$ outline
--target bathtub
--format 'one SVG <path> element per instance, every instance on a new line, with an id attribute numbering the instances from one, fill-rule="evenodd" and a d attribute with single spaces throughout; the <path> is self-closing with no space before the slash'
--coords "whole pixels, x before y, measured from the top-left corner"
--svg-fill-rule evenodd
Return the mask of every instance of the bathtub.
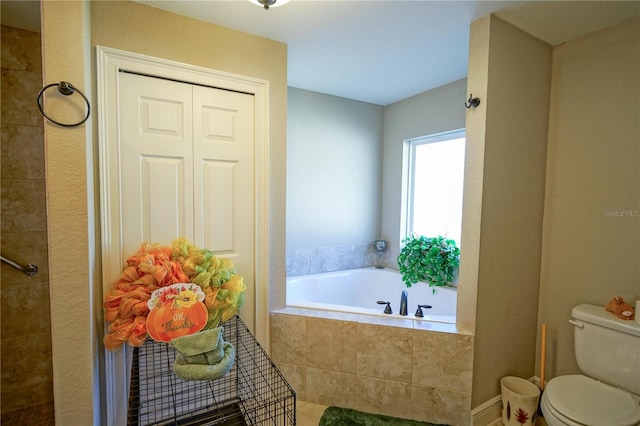
<path id="1" fill-rule="evenodd" d="M 288 277 L 286 283 L 286 301 L 287 307 L 310 309 L 399 318 L 455 324 L 456 316 L 457 291 L 453 288 L 443 287 L 430 287 L 424 283 L 414 284 L 411 288 L 407 288 L 398 272 L 390 269 L 363 268 L 343 271 Z M 408 293 L 408 316 L 399 316 L 401 294 L 405 289 Z M 423 308 L 424 318 L 414 316 L 418 305 L 432 305 L 432 308 Z M 385 305 L 377 304 L 377 301 L 390 302 L 393 314 L 384 314 Z"/>

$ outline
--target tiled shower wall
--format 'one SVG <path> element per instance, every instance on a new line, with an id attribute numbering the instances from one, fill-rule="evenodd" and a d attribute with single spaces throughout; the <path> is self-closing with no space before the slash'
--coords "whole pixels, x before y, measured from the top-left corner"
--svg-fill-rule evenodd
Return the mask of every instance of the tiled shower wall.
<path id="1" fill-rule="evenodd" d="M 288 276 L 304 275 L 342 270 L 361 268 L 380 265 L 397 270 L 397 258 L 398 254 L 397 250 L 389 248 L 384 252 L 381 261 L 373 246 L 373 240 L 370 244 L 365 244 L 345 246 L 292 249 L 287 250 L 286 255 L 286 272 Z"/>
<path id="2" fill-rule="evenodd" d="M 0 279 L 1 305 L 0 329 L 1 349 L 1 404 L 2 414 L 53 400 L 49 296 L 47 254 L 47 234 L 43 126 L 43 119 L 38 110 L 36 101 L 42 82 L 40 34 L 10 27 L 2 26 L 1 31 L 1 174 L 1 250 L 3 256 L 20 264 L 36 264 L 40 271 L 34 276 L 30 277 L 2 263 Z"/>

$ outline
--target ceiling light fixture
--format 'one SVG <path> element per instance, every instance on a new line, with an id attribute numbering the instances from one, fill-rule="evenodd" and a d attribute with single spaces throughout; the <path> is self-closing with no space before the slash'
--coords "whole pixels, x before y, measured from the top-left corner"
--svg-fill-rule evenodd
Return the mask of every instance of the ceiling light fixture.
<path id="1" fill-rule="evenodd" d="M 276 7 L 281 6 L 289 2 L 291 0 L 248 0 L 252 3 L 261 6 L 266 10 L 267 10 L 271 7 Z"/>

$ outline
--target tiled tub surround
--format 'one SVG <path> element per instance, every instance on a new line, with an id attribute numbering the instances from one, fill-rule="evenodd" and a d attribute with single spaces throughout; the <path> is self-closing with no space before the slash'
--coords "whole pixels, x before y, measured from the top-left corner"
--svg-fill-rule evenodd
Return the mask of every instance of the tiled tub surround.
<path id="1" fill-rule="evenodd" d="M 469 425 L 470 416 L 473 336 L 459 333 L 454 324 L 386 318 L 382 317 L 291 308 L 286 308 L 271 313 L 271 351 L 272 357 L 296 392 L 300 400 L 322 405 L 335 405 L 369 412 L 450 425 Z"/>
<path id="2" fill-rule="evenodd" d="M 362 244 L 346 246 L 324 247 L 293 249 L 286 250 L 286 268 L 287 276 L 292 276 L 312 274 L 359 268 L 378 265 L 379 259 L 378 252 L 373 248 L 373 241 L 369 244 Z M 398 250 L 390 247 L 383 254 L 381 262 L 383 266 L 393 269 L 398 269 L 397 262 Z"/>

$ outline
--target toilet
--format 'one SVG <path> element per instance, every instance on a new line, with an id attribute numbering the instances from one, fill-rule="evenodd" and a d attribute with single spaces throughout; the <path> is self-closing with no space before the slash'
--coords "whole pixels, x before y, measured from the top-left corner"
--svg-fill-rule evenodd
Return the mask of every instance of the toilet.
<path id="1" fill-rule="evenodd" d="M 601 306 L 583 304 L 572 309 L 572 318 L 569 322 L 574 326 L 574 341 L 576 361 L 582 374 L 558 376 L 549 381 L 542 394 L 541 407 L 544 419 L 549 426 L 640 426 L 640 325 L 634 321 L 621 320 Z"/>

